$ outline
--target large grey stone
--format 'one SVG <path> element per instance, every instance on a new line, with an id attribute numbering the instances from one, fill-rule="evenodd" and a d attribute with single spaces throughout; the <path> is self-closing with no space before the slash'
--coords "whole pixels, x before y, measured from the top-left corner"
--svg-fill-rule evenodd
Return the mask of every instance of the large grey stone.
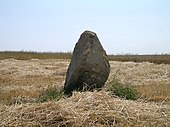
<path id="1" fill-rule="evenodd" d="M 64 90 L 66 94 L 71 94 L 73 90 L 77 90 L 81 91 L 85 89 L 84 88 L 87 90 L 92 90 L 95 88 L 101 88 L 105 83 L 109 75 L 110 71 L 110 66 L 108 58 L 105 51 L 102 46 L 97 36 L 94 32 L 88 31 L 86 31 L 81 34 L 80 38 L 76 44 L 74 49 L 71 61 L 67 71 L 66 80 L 64 86 Z"/>

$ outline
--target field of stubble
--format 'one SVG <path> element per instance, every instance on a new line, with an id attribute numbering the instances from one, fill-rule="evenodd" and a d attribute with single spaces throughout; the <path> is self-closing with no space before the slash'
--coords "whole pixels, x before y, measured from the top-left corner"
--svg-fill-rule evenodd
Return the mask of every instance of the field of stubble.
<path id="1" fill-rule="evenodd" d="M 124 100 L 116 97 L 112 97 L 104 88 L 100 91 L 88 92 L 75 92 L 71 98 L 63 98 L 58 101 L 52 101 L 41 103 L 37 103 L 30 101 L 38 97 L 42 91 L 46 90 L 49 87 L 57 86 L 58 87 L 63 87 L 66 75 L 66 71 L 70 61 L 68 60 L 58 59 L 38 60 L 40 59 L 24 60 L 7 59 L 5 60 L 0 60 L 0 126 L 72 126 L 80 126 L 78 127 L 87 126 L 134 126 L 170 126 L 170 65 L 166 64 L 156 64 L 145 62 L 140 63 L 128 62 L 122 62 L 110 61 L 111 69 L 110 75 L 105 87 L 114 79 L 116 79 L 125 84 L 133 85 L 141 95 L 141 99 L 136 101 Z M 27 102 L 18 104 L 14 102 L 21 99 Z"/>

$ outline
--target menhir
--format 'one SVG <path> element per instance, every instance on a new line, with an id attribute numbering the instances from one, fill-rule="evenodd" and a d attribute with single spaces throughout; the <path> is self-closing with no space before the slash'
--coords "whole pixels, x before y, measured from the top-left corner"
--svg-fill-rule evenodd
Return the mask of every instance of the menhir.
<path id="1" fill-rule="evenodd" d="M 102 46 L 97 36 L 94 32 L 88 31 L 86 31 L 81 34 L 80 38 L 76 44 L 76 45 L 74 49 L 71 61 L 67 71 L 66 80 L 64 86 L 64 90 L 66 94 L 72 94 L 73 89 L 74 90 L 78 91 L 87 90 L 92 90 L 97 88 L 101 88 L 105 83 L 109 75 L 110 71 L 110 66 L 108 58 L 105 51 Z"/>

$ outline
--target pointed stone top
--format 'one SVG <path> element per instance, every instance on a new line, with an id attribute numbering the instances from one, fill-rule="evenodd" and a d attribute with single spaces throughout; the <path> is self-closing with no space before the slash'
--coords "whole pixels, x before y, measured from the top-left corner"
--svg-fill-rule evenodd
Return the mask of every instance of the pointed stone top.
<path id="1" fill-rule="evenodd" d="M 96 36 L 96 33 L 88 30 L 87 30 L 83 32 L 83 34 L 87 34 L 91 35 Z"/>
<path id="2" fill-rule="evenodd" d="M 86 30 L 86 31 L 83 32 L 80 37 L 74 48 L 73 55 L 72 53 L 72 58 L 67 71 L 66 80 L 64 86 L 64 92 L 69 95 L 71 95 L 74 90 L 84 91 L 85 90 L 90 90 L 97 89 L 103 87 L 105 83 L 108 78 L 110 71 L 110 66 L 106 53 L 101 44 L 97 36 L 97 34 L 91 31 Z M 86 87 L 85 89 L 83 88 Z"/>

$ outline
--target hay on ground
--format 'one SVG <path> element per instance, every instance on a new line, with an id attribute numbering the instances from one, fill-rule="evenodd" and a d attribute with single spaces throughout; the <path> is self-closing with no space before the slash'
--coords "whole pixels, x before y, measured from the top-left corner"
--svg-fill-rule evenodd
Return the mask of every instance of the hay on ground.
<path id="1" fill-rule="evenodd" d="M 76 127 L 84 127 L 95 126 L 99 127 L 122 126 L 126 127 L 127 126 L 136 126 L 140 127 L 147 126 L 154 126 L 161 127 L 170 125 L 170 109 L 168 106 L 152 103 L 137 102 L 137 101 L 122 100 L 118 98 L 114 98 L 106 91 L 103 90 L 99 92 L 96 91 L 92 92 L 75 92 L 72 97 L 68 98 L 64 98 L 56 102 L 37 103 L 6 106 L 5 105 L 0 107 L 0 126 L 26 126 L 24 127 L 33 126 L 42 126 L 47 127 L 51 126 L 58 127 L 62 126 L 71 127 L 71 126 Z"/>

